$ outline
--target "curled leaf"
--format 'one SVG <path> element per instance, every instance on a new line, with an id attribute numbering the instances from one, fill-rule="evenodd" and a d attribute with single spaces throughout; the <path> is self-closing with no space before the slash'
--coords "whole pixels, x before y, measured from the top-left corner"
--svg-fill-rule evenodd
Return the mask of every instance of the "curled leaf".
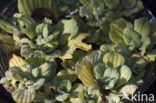
<path id="1" fill-rule="evenodd" d="M 45 1 L 39 0 L 18 0 L 18 8 L 20 13 L 22 14 L 26 14 L 31 15 L 34 10 L 38 8 L 47 8 L 47 9 L 51 10 L 52 6 L 52 0 L 43 0 Z"/>

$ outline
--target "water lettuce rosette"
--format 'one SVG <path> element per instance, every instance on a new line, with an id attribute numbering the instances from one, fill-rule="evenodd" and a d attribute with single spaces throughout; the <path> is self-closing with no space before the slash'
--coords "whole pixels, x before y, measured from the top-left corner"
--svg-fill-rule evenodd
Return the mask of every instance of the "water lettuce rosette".
<path id="1" fill-rule="evenodd" d="M 125 103 L 126 100 L 121 98 L 126 95 L 129 96 L 133 94 L 143 86 L 145 79 L 144 77 L 148 66 L 153 64 L 156 58 L 155 42 L 156 38 L 156 28 L 155 17 L 153 20 L 149 20 L 141 14 L 141 13 L 144 8 L 141 0 L 56 0 L 18 0 L 18 11 L 11 18 L 7 18 L 4 16 L 0 18 L 0 26 L 1 30 L 0 37 L 0 75 L 1 79 L 0 82 L 11 95 L 15 102 L 20 103 L 100 103 Z"/>

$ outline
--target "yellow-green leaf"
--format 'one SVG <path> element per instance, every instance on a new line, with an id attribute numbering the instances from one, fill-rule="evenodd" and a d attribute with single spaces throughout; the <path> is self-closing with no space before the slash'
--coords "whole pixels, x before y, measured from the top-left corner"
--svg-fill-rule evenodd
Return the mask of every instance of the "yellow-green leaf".
<path id="1" fill-rule="evenodd" d="M 121 18 L 119 19 L 118 19 L 112 22 L 110 26 L 110 29 L 109 36 L 112 41 L 116 43 L 117 42 L 123 42 L 123 36 L 124 32 L 123 34 L 125 28 L 129 27 L 132 28 L 132 24 Z"/>
<path id="2" fill-rule="evenodd" d="M 10 69 L 11 68 L 15 66 L 19 67 L 24 70 L 25 66 L 25 61 L 20 57 L 14 54 L 13 53 L 13 57 L 10 59 L 9 64 Z"/>
<path id="3" fill-rule="evenodd" d="M 121 66 L 125 63 L 125 60 L 123 56 L 118 53 L 117 53 L 109 52 L 111 53 L 106 53 L 104 56 L 103 61 L 106 65 L 106 67 L 110 67 L 117 68 Z"/>
<path id="4" fill-rule="evenodd" d="M 89 62 L 88 62 L 86 58 L 85 57 L 82 61 L 77 63 L 76 65 L 76 69 L 75 70 L 77 71 L 75 71 L 78 76 L 78 78 L 82 81 L 85 86 L 90 87 L 97 84 L 96 83 L 96 82 L 91 71 L 91 66 Z"/>
<path id="5" fill-rule="evenodd" d="M 61 59 L 72 59 L 72 55 L 75 50 L 77 49 L 81 49 L 86 51 L 90 51 L 92 47 L 92 45 L 88 44 L 87 44 L 81 41 L 83 40 L 89 35 L 85 34 L 79 34 L 78 36 L 68 41 L 68 47 L 67 47 L 64 49 L 68 48 L 68 49 L 63 56 L 60 56 Z"/>
<path id="6" fill-rule="evenodd" d="M 148 36 L 150 32 L 150 24 L 148 20 L 149 19 L 143 18 L 139 18 L 141 19 L 136 19 L 134 23 L 134 30 L 142 36 Z"/>
<path id="7" fill-rule="evenodd" d="M 2 40 L 6 46 L 7 52 L 11 52 L 18 49 L 18 47 L 16 46 L 14 41 L 12 37 L 6 34 L 0 34 L 0 40 Z"/>
<path id="8" fill-rule="evenodd" d="M 38 8 L 46 8 L 50 10 L 52 9 L 52 0 L 18 0 L 18 8 L 20 13 L 22 14 L 26 14 L 31 15 L 31 14 L 33 11 L 34 10 Z"/>

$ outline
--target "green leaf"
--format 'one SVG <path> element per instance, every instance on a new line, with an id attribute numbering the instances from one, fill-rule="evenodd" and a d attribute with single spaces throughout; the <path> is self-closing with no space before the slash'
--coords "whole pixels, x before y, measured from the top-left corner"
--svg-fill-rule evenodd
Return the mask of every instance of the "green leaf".
<path id="1" fill-rule="evenodd" d="M 40 72 L 39 68 L 34 68 L 36 69 L 32 69 L 32 74 L 36 79 L 38 77 Z"/>
<path id="2" fill-rule="evenodd" d="M 45 82 L 46 77 L 45 79 L 42 78 L 38 80 L 33 84 L 33 86 L 35 89 L 36 90 L 40 89 L 44 84 Z"/>
<path id="3" fill-rule="evenodd" d="M 93 87 L 89 87 L 88 90 L 88 94 L 94 97 L 95 99 L 96 97 L 97 96 L 101 96 L 101 92 L 100 91 L 97 87 L 98 86 L 91 86 Z"/>
<path id="4" fill-rule="evenodd" d="M 63 44 L 67 42 L 67 40 L 73 39 L 72 38 L 77 36 L 75 35 L 77 35 L 79 30 L 78 25 L 76 20 L 72 19 L 70 20 L 63 20 L 57 25 L 59 25 L 58 28 L 60 26 L 61 28 L 63 26 L 62 30 L 63 29 L 62 33 L 59 37 L 59 41 L 62 45 Z M 60 31 L 60 28 L 59 29 Z"/>
<path id="5" fill-rule="evenodd" d="M 58 90 L 60 90 L 66 92 L 66 93 L 70 91 L 72 87 L 72 86 L 71 82 L 68 80 L 63 80 L 59 82 Z"/>
<path id="6" fill-rule="evenodd" d="M 75 81 L 76 81 L 77 77 L 76 79 L 76 76 L 73 71 L 67 70 L 60 70 L 62 71 L 58 72 L 57 77 L 58 81 L 65 80 L 63 79 L 70 80 L 71 83 Z"/>
<path id="7" fill-rule="evenodd" d="M 4 84 L 8 81 L 7 78 L 8 77 L 4 77 L 0 79 L 0 84 Z"/>
<path id="8" fill-rule="evenodd" d="M 154 25 L 151 25 L 151 30 L 150 35 L 152 43 L 153 44 L 155 44 L 156 42 L 156 31 L 155 27 L 156 29 L 156 24 L 152 24 Z M 155 20 L 156 22 L 156 19 Z"/>
<path id="9" fill-rule="evenodd" d="M 138 34 L 131 29 L 130 28 L 126 28 L 124 31 L 124 33 L 123 37 L 124 41 L 126 44 L 127 45 L 132 46 L 128 49 L 133 50 L 141 45 L 141 41 Z"/>
<path id="10" fill-rule="evenodd" d="M 69 48 L 74 50 L 74 49 L 78 48 L 83 50 L 88 51 L 91 49 L 91 45 L 89 45 L 81 41 L 83 40 L 89 35 L 85 34 L 79 34 L 78 36 L 70 40 L 69 39 L 68 46 Z"/>
<path id="11" fill-rule="evenodd" d="M 31 18 L 31 17 L 27 15 L 23 15 L 18 21 L 19 21 L 21 31 L 27 36 L 31 39 L 34 39 L 36 36 L 36 27 L 37 25 L 33 18 Z"/>
<path id="12" fill-rule="evenodd" d="M 111 53 L 107 53 L 104 55 L 103 62 L 105 63 L 106 67 L 118 68 L 118 67 L 122 66 L 125 62 L 125 60 L 123 56 L 117 53 L 109 52 Z"/>
<path id="13" fill-rule="evenodd" d="M 48 25 L 46 24 L 43 29 L 43 36 L 44 38 L 48 37 L 49 31 Z"/>
<path id="14" fill-rule="evenodd" d="M 123 55 L 124 57 L 127 56 L 131 55 L 132 52 L 130 48 L 125 44 L 120 43 L 116 43 L 113 47 L 115 50 L 117 52 Z"/>
<path id="15" fill-rule="evenodd" d="M 33 88 L 29 88 L 27 89 L 19 89 L 15 90 L 12 94 L 13 99 L 18 103 L 28 103 L 32 102 L 35 98 L 36 94 Z"/>
<path id="16" fill-rule="evenodd" d="M 95 77 L 97 80 L 101 80 L 101 79 L 103 76 L 104 72 L 106 69 L 104 64 L 102 63 L 98 63 L 94 68 L 94 72 L 93 72 Z"/>
<path id="17" fill-rule="evenodd" d="M 110 95 L 106 97 L 109 103 L 122 103 L 124 102 L 120 102 L 120 97 L 116 95 L 112 94 L 110 94 Z"/>
<path id="18" fill-rule="evenodd" d="M 136 19 L 134 23 L 134 30 L 142 36 L 148 36 L 150 32 L 150 24 L 148 20 L 149 19 L 143 18 L 139 18 L 141 19 Z"/>
<path id="19" fill-rule="evenodd" d="M 45 78 L 46 78 L 46 80 L 52 79 L 50 78 L 53 77 L 56 73 L 56 71 L 57 65 L 55 61 L 53 61 L 50 63 L 46 62 L 39 67 L 41 72 L 41 76 Z"/>
<path id="20" fill-rule="evenodd" d="M 15 45 L 15 41 L 14 41 L 13 37 L 7 34 L 0 34 L 0 40 L 2 40 L 6 46 L 7 53 L 8 52 L 12 52 L 18 49 L 18 47 L 19 46 Z"/>
<path id="21" fill-rule="evenodd" d="M 75 50 L 77 49 L 81 49 L 86 51 L 90 51 L 92 47 L 92 46 L 83 42 L 82 41 L 89 35 L 83 34 L 79 34 L 78 36 L 68 41 L 67 47 L 65 46 L 62 51 L 64 51 L 63 56 L 59 57 L 62 59 L 72 59 L 72 55 Z"/>
<path id="22" fill-rule="evenodd" d="M 104 0 L 105 5 L 110 9 L 114 9 L 118 7 L 120 3 L 120 1 L 118 0 Z"/>
<path id="23" fill-rule="evenodd" d="M 73 85 L 70 93 L 72 97 L 78 97 L 79 93 L 82 92 L 83 92 L 84 88 L 82 84 L 76 83 L 78 84 L 75 84 Z"/>
<path id="24" fill-rule="evenodd" d="M 116 43 L 117 42 L 118 42 L 122 43 L 123 41 L 123 36 L 125 28 L 132 28 L 132 24 L 121 18 L 119 19 L 118 19 L 112 22 L 110 26 L 109 36 L 112 41 Z"/>
<path id="25" fill-rule="evenodd" d="M 64 101 L 68 98 L 70 94 L 66 93 L 62 91 L 59 91 L 58 95 L 55 96 L 57 97 L 55 97 L 57 101 L 63 102 Z"/>
<path id="26" fill-rule="evenodd" d="M 24 72 L 20 69 L 22 68 L 16 67 L 12 67 L 10 70 L 5 73 L 5 74 L 7 78 L 7 79 L 12 80 L 18 81 L 22 81 L 24 76 L 25 76 Z"/>
<path id="27" fill-rule="evenodd" d="M 120 70 L 120 75 L 119 79 L 117 83 L 117 87 L 120 87 L 127 83 L 131 77 L 131 75 L 132 73 L 130 68 L 125 65 L 123 65 Z"/>
<path id="28" fill-rule="evenodd" d="M 12 23 L 4 20 L 5 19 L 0 19 L 0 25 L 1 29 L 5 30 L 6 32 L 13 33 L 13 30 L 19 29 L 16 27 L 17 26 Z"/>
<path id="29" fill-rule="evenodd" d="M 18 8 L 20 13 L 22 14 L 26 14 L 31 15 L 34 10 L 40 8 L 45 8 L 51 10 L 52 6 L 52 4 L 53 4 L 51 0 L 43 0 L 45 1 L 39 0 L 18 0 Z"/>
<path id="30" fill-rule="evenodd" d="M 113 45 L 109 44 L 104 44 L 100 46 L 100 50 L 104 52 L 108 52 L 113 51 Z"/>
<path id="31" fill-rule="evenodd" d="M 44 103 L 55 103 L 56 101 L 57 100 L 51 99 L 44 99 Z"/>
<path id="32" fill-rule="evenodd" d="M 106 85 L 102 86 L 106 89 L 112 89 L 115 85 L 119 77 L 119 74 L 117 70 L 113 68 L 107 68 L 105 72 L 104 71 L 103 79 L 104 81 L 102 82 Z"/>
<path id="33" fill-rule="evenodd" d="M 87 59 L 90 63 L 93 69 L 98 63 L 102 63 L 103 58 L 104 54 L 103 52 L 97 50 L 95 51 L 94 51 L 89 55 L 86 57 Z"/>
<path id="34" fill-rule="evenodd" d="M 24 72 L 25 68 L 25 61 L 20 57 L 14 54 L 13 53 L 13 57 L 10 59 L 9 64 L 9 68 L 16 67 L 14 66 L 21 68 Z"/>
<path id="35" fill-rule="evenodd" d="M 138 12 L 140 10 L 138 8 L 135 8 L 131 9 L 127 9 L 122 12 L 124 16 L 128 16 L 127 17 L 132 15 Z"/>
<path id="36" fill-rule="evenodd" d="M 136 5 L 137 1 L 138 0 L 121 0 L 122 4 L 124 7 L 125 8 L 127 9 L 131 9 Z"/>
<path id="37" fill-rule="evenodd" d="M 141 55 L 143 56 L 146 52 L 147 49 L 151 43 L 151 39 L 148 37 L 142 37 L 142 40 L 141 40 L 143 44 L 140 49 L 141 51 Z"/>
<path id="38" fill-rule="evenodd" d="M 40 32 L 41 34 L 46 24 L 42 23 L 42 24 L 37 25 L 36 30 L 36 32 L 40 34 Z"/>
<path id="39" fill-rule="evenodd" d="M 44 63 L 45 63 L 46 60 L 44 58 L 36 57 L 32 57 L 27 59 L 24 61 L 28 64 L 32 65 L 33 68 L 38 67 Z"/>

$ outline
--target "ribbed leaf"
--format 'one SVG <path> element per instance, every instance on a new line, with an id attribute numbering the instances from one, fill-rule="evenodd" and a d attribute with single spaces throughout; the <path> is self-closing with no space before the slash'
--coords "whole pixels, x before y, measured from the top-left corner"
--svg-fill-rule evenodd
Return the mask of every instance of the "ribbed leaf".
<path id="1" fill-rule="evenodd" d="M 135 49 L 135 48 L 140 46 L 141 44 L 141 40 L 138 34 L 139 33 L 137 33 L 133 30 L 129 28 L 127 28 L 124 30 L 124 33 L 123 37 L 124 41 L 126 44 L 127 45 L 132 46 L 128 49 L 132 50 Z"/>
<path id="2" fill-rule="evenodd" d="M 125 62 L 125 60 L 123 56 L 117 53 L 109 52 L 111 53 L 106 53 L 104 56 L 103 61 L 106 65 L 106 67 L 118 68 L 118 67 L 122 66 Z"/>
<path id="3" fill-rule="evenodd" d="M 52 9 L 52 0 L 18 0 L 18 8 L 20 13 L 22 14 L 26 14 L 31 15 L 31 14 L 33 11 L 34 10 L 38 8 L 46 8 L 50 10 Z"/>
<path id="4" fill-rule="evenodd" d="M 76 65 L 76 69 L 74 70 L 76 70 L 76 74 L 77 74 L 79 79 L 82 81 L 85 86 L 90 87 L 96 84 L 96 81 L 95 81 L 91 71 L 91 66 L 87 59 L 85 57 L 82 61 L 77 63 Z"/>
<path id="5" fill-rule="evenodd" d="M 96 50 L 98 51 L 93 51 L 91 54 L 86 57 L 87 59 L 90 63 L 92 68 L 94 68 L 98 63 L 102 63 L 103 58 L 104 54 L 105 53 L 101 53 L 103 52 Z"/>
<path id="6" fill-rule="evenodd" d="M 6 34 L 0 34 L 0 40 L 2 40 L 6 46 L 7 52 L 11 52 L 18 49 L 18 47 L 16 46 L 14 41 L 12 37 Z"/>
<path id="7" fill-rule="evenodd" d="M 34 90 L 31 88 L 27 88 L 29 89 L 19 89 L 15 90 L 12 94 L 13 99 L 18 103 L 31 103 L 34 99 L 36 95 Z"/>
<path id="8" fill-rule="evenodd" d="M 128 27 L 131 28 L 132 28 L 132 24 L 121 18 L 119 19 L 118 19 L 112 22 L 110 26 L 110 30 L 109 35 L 110 39 L 114 42 L 123 42 L 123 35 L 124 29 Z"/>
<path id="9" fill-rule="evenodd" d="M 16 67 L 14 66 L 19 67 L 24 70 L 25 66 L 24 68 L 25 65 L 25 62 L 21 57 L 17 56 L 14 54 L 13 53 L 13 57 L 10 59 L 9 64 L 9 68 Z"/>
<path id="10" fill-rule="evenodd" d="M 8 59 L 8 55 L 5 47 L 3 43 L 1 44 L 0 45 L 0 77 L 4 77 L 5 76 L 5 72 L 8 70 L 9 66 L 8 62 L 9 60 Z"/>
<path id="11" fill-rule="evenodd" d="M 41 76 L 45 78 L 46 78 L 46 82 L 48 80 L 56 74 L 56 71 L 57 65 L 55 61 L 53 61 L 50 63 L 47 62 L 43 64 L 39 67 L 41 72 Z"/>
<path id="12" fill-rule="evenodd" d="M 142 36 L 148 36 L 150 32 L 150 24 L 148 20 L 149 19 L 144 18 L 139 18 L 141 19 L 136 19 L 134 23 L 134 30 L 137 32 Z"/>
<path id="13" fill-rule="evenodd" d="M 120 3 L 120 1 L 118 0 L 104 0 L 105 5 L 110 9 L 114 9 L 118 7 Z"/>

